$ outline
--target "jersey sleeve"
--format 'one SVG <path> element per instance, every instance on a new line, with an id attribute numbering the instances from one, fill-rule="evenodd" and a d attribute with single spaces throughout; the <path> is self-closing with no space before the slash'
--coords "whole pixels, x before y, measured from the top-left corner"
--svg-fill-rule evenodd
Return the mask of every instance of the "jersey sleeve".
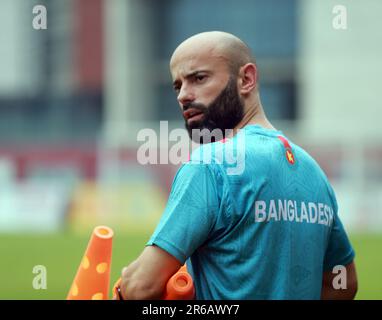
<path id="1" fill-rule="evenodd" d="M 334 193 L 331 189 L 331 193 L 334 204 L 334 217 L 333 224 L 332 228 L 330 232 L 328 244 L 325 255 L 324 262 L 324 271 L 332 271 L 336 265 L 342 265 L 344 266 L 352 262 L 355 256 L 355 252 L 351 245 L 348 237 L 341 221 L 338 215 L 338 208 Z"/>
<path id="2" fill-rule="evenodd" d="M 207 240 L 214 225 L 217 218 L 219 204 L 218 201 L 216 181 L 212 170 L 209 165 L 198 163 L 188 162 L 179 169 L 174 179 L 172 187 L 166 207 L 157 227 L 146 245 L 156 245 L 171 254 L 182 263 L 200 246 Z"/>

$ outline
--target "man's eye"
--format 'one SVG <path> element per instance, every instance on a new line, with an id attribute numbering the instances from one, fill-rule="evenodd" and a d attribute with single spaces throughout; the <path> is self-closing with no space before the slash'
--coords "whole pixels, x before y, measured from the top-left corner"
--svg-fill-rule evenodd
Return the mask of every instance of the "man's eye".
<path id="1" fill-rule="evenodd" d="M 196 81 L 200 82 L 204 80 L 206 77 L 205 75 L 198 75 L 195 77 Z"/>

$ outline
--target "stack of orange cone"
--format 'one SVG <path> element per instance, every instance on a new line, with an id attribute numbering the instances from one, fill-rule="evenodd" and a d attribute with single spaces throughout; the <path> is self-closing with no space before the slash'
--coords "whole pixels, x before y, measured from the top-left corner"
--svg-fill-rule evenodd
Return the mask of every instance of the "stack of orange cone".
<path id="1" fill-rule="evenodd" d="M 111 265 L 113 230 L 105 226 L 99 226 L 94 229 L 83 258 L 73 282 L 67 297 L 67 300 L 108 300 L 108 295 Z"/>

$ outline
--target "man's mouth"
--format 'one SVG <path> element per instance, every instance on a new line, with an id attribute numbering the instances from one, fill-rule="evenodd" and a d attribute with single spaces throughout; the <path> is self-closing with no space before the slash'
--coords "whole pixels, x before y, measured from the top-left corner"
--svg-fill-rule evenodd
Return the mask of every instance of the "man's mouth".
<path id="1" fill-rule="evenodd" d="M 204 115 L 205 114 L 201 111 L 200 110 L 191 108 L 192 109 L 189 109 L 184 112 L 183 113 L 184 118 L 186 119 L 187 123 L 189 123 L 193 121 L 197 121 L 202 119 Z"/>

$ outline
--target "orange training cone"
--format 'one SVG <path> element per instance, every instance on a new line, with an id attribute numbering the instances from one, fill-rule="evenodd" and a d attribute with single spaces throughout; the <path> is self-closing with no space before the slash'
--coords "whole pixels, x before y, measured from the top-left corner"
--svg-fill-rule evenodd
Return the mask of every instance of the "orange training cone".
<path id="1" fill-rule="evenodd" d="M 112 247 L 113 232 L 111 228 L 104 226 L 99 226 L 94 229 L 81 263 L 79 267 L 66 300 L 107 300 L 109 286 L 111 265 Z"/>
<path id="2" fill-rule="evenodd" d="M 195 291 L 192 278 L 190 274 L 187 271 L 186 265 L 184 265 L 171 277 L 167 283 L 166 290 L 163 299 L 166 300 L 191 300 L 195 298 Z"/>

